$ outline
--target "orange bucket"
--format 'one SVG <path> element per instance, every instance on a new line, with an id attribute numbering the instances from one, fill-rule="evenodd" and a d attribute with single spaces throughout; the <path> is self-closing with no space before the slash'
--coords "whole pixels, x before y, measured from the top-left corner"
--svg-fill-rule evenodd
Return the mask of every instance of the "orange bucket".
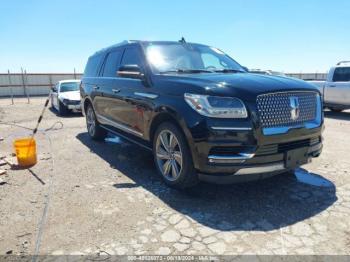
<path id="1" fill-rule="evenodd" d="M 27 167 L 35 165 L 37 163 L 36 146 L 36 142 L 33 137 L 32 139 L 31 137 L 29 138 L 18 139 L 14 141 L 14 146 L 17 158 L 18 164 L 21 167 Z"/>

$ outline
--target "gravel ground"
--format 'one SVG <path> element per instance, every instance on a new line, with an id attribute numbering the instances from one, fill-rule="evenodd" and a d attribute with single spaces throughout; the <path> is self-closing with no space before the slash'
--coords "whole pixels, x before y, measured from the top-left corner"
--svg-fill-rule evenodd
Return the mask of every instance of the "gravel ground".
<path id="1" fill-rule="evenodd" d="M 141 148 L 117 138 L 104 142 L 92 142 L 86 133 L 85 120 L 80 114 L 73 114 L 63 118 L 48 109 L 40 129 L 48 128 L 57 121 L 63 122 L 63 129 L 58 123 L 52 131 L 38 133 L 37 138 L 39 164 L 28 170 L 8 169 L 7 174 L 0 177 L 0 254 L 106 254 L 177 254 L 334 254 L 350 254 L 350 179 L 349 174 L 350 160 L 348 152 L 350 145 L 350 112 L 336 113 L 326 112 L 324 139 L 324 150 L 321 156 L 292 175 L 280 175 L 263 181 L 222 186 L 203 183 L 187 192 L 180 192 L 169 188 L 162 183 L 156 172 L 151 154 Z M 33 128 L 44 103 L 44 98 L 34 98 L 28 106 L 25 99 L 15 99 L 15 105 L 10 105 L 10 99 L 0 99 L 0 121 L 9 121 Z M 12 141 L 31 132 L 19 127 L 0 125 L 0 135 L 5 139 L 0 144 L 0 155 L 9 155 L 13 152 Z"/>

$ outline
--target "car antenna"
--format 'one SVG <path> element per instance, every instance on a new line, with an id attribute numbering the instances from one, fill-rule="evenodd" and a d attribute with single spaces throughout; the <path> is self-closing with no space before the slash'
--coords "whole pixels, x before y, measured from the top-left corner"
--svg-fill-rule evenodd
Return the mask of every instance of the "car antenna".
<path id="1" fill-rule="evenodd" d="M 183 37 L 178 41 L 181 43 L 185 44 L 186 42 L 185 38 Z"/>

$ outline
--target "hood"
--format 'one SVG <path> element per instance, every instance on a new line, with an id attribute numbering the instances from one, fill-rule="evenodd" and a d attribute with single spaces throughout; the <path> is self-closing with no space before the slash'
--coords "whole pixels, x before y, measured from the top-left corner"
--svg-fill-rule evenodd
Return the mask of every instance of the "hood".
<path id="1" fill-rule="evenodd" d="M 63 92 L 59 94 L 59 98 L 62 99 L 75 100 L 79 100 L 80 102 L 80 98 L 81 99 L 79 90 L 77 91 L 75 91 Z"/>
<path id="2" fill-rule="evenodd" d="M 165 76 L 167 82 L 171 82 L 170 86 L 174 85 L 175 81 L 185 88 L 191 86 L 188 92 L 199 92 L 203 94 L 223 96 L 232 96 L 250 98 L 255 99 L 257 95 L 265 93 L 296 90 L 303 91 L 301 90 L 319 91 L 314 86 L 302 80 L 287 77 L 266 75 L 247 73 L 221 74 L 209 73 L 207 74 L 200 74 Z M 182 92 L 187 92 L 182 88 L 180 88 Z"/>

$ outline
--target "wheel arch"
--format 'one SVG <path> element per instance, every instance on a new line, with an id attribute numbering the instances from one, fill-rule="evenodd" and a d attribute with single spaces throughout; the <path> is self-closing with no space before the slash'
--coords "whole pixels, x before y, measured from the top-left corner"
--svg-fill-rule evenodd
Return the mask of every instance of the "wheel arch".
<path id="1" fill-rule="evenodd" d="M 195 166 L 197 166 L 196 151 L 195 146 L 193 142 L 193 138 L 191 133 L 187 126 L 184 118 L 180 116 L 177 112 L 169 108 L 162 107 L 162 109 L 158 111 L 158 112 L 153 118 L 149 126 L 146 136 L 152 144 L 153 142 L 154 136 L 157 129 L 159 125 L 165 122 L 170 122 L 177 126 L 184 136 L 192 154 L 192 156 Z"/>
<path id="2" fill-rule="evenodd" d="M 93 105 L 93 104 L 90 98 L 89 97 L 85 97 L 83 100 L 82 107 L 82 112 L 84 116 L 86 113 L 87 106 L 90 104 L 92 107 Z"/>

